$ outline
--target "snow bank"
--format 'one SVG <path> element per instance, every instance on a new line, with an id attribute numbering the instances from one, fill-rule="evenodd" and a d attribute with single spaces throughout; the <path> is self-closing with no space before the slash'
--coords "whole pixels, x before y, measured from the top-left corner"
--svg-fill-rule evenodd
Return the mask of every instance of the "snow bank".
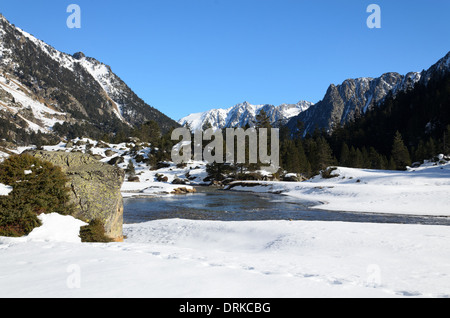
<path id="1" fill-rule="evenodd" d="M 9 195 L 9 193 L 13 190 L 12 187 L 8 186 L 5 185 L 0 183 L 0 196 L 5 196 Z"/>
<path id="2" fill-rule="evenodd" d="M 27 241 L 44 242 L 60 242 L 81 243 L 81 238 L 79 237 L 80 231 L 80 227 L 87 225 L 87 224 L 70 216 L 63 216 L 56 213 L 50 214 L 43 214 L 38 217 L 41 221 L 43 225 L 33 230 L 27 237 Z"/>
<path id="3" fill-rule="evenodd" d="M 188 190 L 193 190 L 195 187 L 188 185 L 178 185 L 167 182 L 147 181 L 137 183 L 129 182 L 124 182 L 124 183 L 121 189 L 123 198 L 136 197 L 150 196 L 161 195 L 169 195 L 174 194 L 175 189 L 185 188 Z"/>
<path id="4" fill-rule="evenodd" d="M 313 208 L 336 211 L 386 213 L 439 216 L 450 216 L 450 164 L 438 165 L 427 164 L 425 166 L 407 171 L 388 171 L 345 168 L 340 167 L 332 173 L 337 177 L 330 179 L 325 179 L 319 176 L 305 182 L 246 182 L 247 185 L 257 184 L 253 187 L 236 186 L 231 189 L 239 191 L 265 192 L 280 193 L 298 198 L 312 203 Z"/>
<path id="5" fill-rule="evenodd" d="M 160 297 L 179 298 L 218 297 L 223 298 L 310 297 L 450 297 L 450 249 L 450 227 L 434 226 L 324 222 L 290 222 L 286 221 L 230 222 L 196 221 L 174 219 L 124 226 L 125 233 L 128 237 L 124 243 L 92 244 L 0 238 L 0 297 Z M 50 223 L 51 218 L 43 220 L 45 224 Z"/>

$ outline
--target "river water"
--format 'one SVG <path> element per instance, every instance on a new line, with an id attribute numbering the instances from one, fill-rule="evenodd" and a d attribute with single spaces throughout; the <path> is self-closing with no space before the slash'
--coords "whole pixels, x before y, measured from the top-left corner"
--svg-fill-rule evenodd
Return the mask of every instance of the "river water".
<path id="1" fill-rule="evenodd" d="M 221 190 L 209 187 L 198 187 L 196 194 L 172 196 L 156 196 L 141 198 L 124 198 L 124 224 L 140 223 L 160 219 L 171 219 L 175 218 L 197 220 L 234 221 L 277 220 L 331 221 L 374 223 L 428 224 L 429 225 L 450 225 L 450 218 L 444 217 L 436 217 L 367 213 L 341 212 L 318 210 L 311 209 L 306 202 L 291 197 L 273 194 L 264 194 Z"/>

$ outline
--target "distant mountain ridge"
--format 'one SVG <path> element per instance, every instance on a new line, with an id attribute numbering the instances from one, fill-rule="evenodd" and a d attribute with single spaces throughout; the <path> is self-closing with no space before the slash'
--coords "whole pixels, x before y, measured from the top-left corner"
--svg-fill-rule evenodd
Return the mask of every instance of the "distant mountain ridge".
<path id="1" fill-rule="evenodd" d="M 293 134 L 296 132 L 299 121 L 304 123 L 304 136 L 308 133 L 313 133 L 315 129 L 324 129 L 330 132 L 338 125 L 344 125 L 356 117 L 363 115 L 369 110 L 383 102 L 389 94 L 395 97 L 398 93 L 408 91 L 415 87 L 416 83 L 427 83 L 434 74 L 439 73 L 444 73 L 450 71 L 450 52 L 427 70 L 420 72 L 412 72 L 402 75 L 394 72 L 386 73 L 377 78 L 368 78 L 348 79 L 341 84 L 336 86 L 332 84 L 328 89 L 323 99 L 316 104 L 289 121 L 288 126 Z"/>
<path id="2" fill-rule="evenodd" d="M 77 126 L 87 134 L 102 134 L 114 133 L 125 127 L 134 127 L 150 120 L 157 121 L 163 131 L 179 126 L 176 122 L 142 100 L 106 65 L 93 58 L 87 57 L 81 52 L 71 55 L 61 52 L 10 23 L 4 16 L 0 14 L 0 118 L 13 123 L 16 127 L 30 132 L 53 133 L 55 126 L 62 125 L 68 131 Z"/>
<path id="3" fill-rule="evenodd" d="M 247 102 L 238 104 L 228 109 L 215 109 L 200 113 L 192 114 L 181 119 L 177 122 L 184 127 L 187 123 L 192 130 L 203 130 L 208 127 L 221 129 L 228 128 L 244 127 L 248 124 L 251 128 L 256 122 L 256 116 L 263 111 L 267 114 L 273 126 L 278 126 L 286 124 L 289 119 L 303 112 L 313 105 L 313 103 L 305 101 L 301 101 L 296 104 L 284 104 L 277 106 L 267 104 L 261 105 L 254 105 Z"/>
<path id="4" fill-rule="evenodd" d="M 242 127 L 254 123 L 256 114 L 262 109 L 268 113 L 273 125 L 276 123 L 287 126 L 293 134 L 297 132 L 299 121 L 303 123 L 303 134 L 313 133 L 315 129 L 323 129 L 330 132 L 337 126 L 344 125 L 355 118 L 363 115 L 368 111 L 381 104 L 390 95 L 395 96 L 401 92 L 406 92 L 414 88 L 417 83 L 427 83 L 434 74 L 448 72 L 450 68 L 450 52 L 428 69 L 421 72 L 410 72 L 404 75 L 394 72 L 388 72 L 376 78 L 364 77 L 353 79 L 348 79 L 339 85 L 331 84 L 325 94 L 324 98 L 316 104 L 309 102 L 276 106 L 270 105 L 252 105 L 246 102 L 227 109 L 215 109 L 201 113 L 192 114 L 181 119 L 178 123 L 182 125 L 188 124 L 194 130 L 211 126 L 215 128 Z"/>

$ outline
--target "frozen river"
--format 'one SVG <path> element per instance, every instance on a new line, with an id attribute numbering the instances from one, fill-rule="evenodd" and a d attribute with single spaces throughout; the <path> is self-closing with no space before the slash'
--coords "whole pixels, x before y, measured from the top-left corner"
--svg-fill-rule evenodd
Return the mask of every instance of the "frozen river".
<path id="1" fill-rule="evenodd" d="M 190 195 L 155 196 L 140 198 L 125 198 L 124 203 L 124 224 L 131 224 L 164 219 L 177 219 L 231 221 L 287 220 L 357 222 L 366 223 L 388 223 L 407 224 L 450 225 L 450 218 L 444 217 L 437 217 L 372 213 L 339 212 L 311 209 L 306 202 L 291 197 L 280 195 L 242 192 L 226 191 L 208 187 L 197 187 L 197 193 Z"/>

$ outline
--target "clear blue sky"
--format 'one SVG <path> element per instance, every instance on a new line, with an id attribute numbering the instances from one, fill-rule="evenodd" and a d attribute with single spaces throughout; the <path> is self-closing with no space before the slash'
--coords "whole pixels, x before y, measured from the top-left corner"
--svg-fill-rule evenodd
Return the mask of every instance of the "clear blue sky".
<path id="1" fill-rule="evenodd" d="M 176 120 L 191 113 L 217 108 L 227 108 L 244 101 L 256 104 L 270 104 L 295 103 L 301 100 L 316 102 L 322 99 L 330 83 L 339 84 L 346 79 L 367 76 L 376 77 L 386 72 L 395 71 L 404 74 L 410 71 L 420 71 L 427 68 L 450 51 L 450 1 L 446 0 L 313 0 L 130 0 L 124 1 L 108 0 L 43 0 L 1 1 L 0 11 L 11 22 L 61 51 L 71 54 L 80 51 L 107 64 L 146 102 Z M 66 27 L 67 7 L 71 2 L 81 6 L 81 29 L 70 29 Z M 381 6 L 382 29 L 369 29 L 365 23 L 370 14 L 365 10 L 371 2 Z"/>

